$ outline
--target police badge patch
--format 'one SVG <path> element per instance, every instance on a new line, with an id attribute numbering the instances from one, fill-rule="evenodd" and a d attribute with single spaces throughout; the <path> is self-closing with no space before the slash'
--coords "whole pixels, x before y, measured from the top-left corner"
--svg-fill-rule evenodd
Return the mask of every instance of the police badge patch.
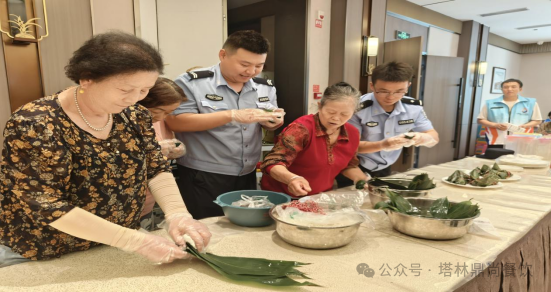
<path id="1" fill-rule="evenodd" d="M 215 101 L 219 101 L 223 100 L 223 97 L 215 94 L 206 94 L 206 96 L 205 97 L 210 100 Z"/>
<path id="2" fill-rule="evenodd" d="M 379 124 L 378 122 L 370 121 L 371 122 L 367 122 L 366 125 L 366 126 L 370 127 L 374 127 L 378 125 Z"/>
<path id="3" fill-rule="evenodd" d="M 409 119 L 407 120 L 402 120 L 398 121 L 398 123 L 399 125 L 412 124 L 414 123 L 414 120 L 413 119 Z"/>
<path id="4" fill-rule="evenodd" d="M 259 97 L 258 100 L 260 102 L 268 102 L 269 101 L 269 97 Z"/>

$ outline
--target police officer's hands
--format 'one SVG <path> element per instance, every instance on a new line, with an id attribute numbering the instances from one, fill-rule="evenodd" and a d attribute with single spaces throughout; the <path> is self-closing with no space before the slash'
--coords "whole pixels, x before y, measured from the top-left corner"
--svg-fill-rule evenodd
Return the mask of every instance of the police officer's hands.
<path id="1" fill-rule="evenodd" d="M 403 147 L 408 147 L 412 145 L 413 145 L 413 141 L 404 137 L 406 135 L 402 134 L 397 136 L 389 138 L 388 138 L 382 141 L 382 151 L 392 151 L 400 149 Z"/>
<path id="2" fill-rule="evenodd" d="M 414 142 L 414 146 L 421 146 L 430 147 L 428 148 L 435 146 L 438 142 L 433 136 L 427 133 L 413 132 L 411 132 L 407 135 L 411 137 L 413 134 L 413 138 L 410 140 Z"/>
<path id="3" fill-rule="evenodd" d="M 276 112 L 272 112 L 266 111 L 262 109 L 252 109 L 251 108 L 247 109 L 231 110 L 231 117 L 234 122 L 241 124 L 249 124 L 259 122 L 257 123 L 266 122 L 271 122 L 269 121 L 275 122 L 277 119 L 282 117 L 286 113 Z"/>
<path id="4" fill-rule="evenodd" d="M 301 176 L 295 176 L 291 178 L 290 182 L 288 182 L 288 188 L 289 192 L 295 196 L 304 196 L 308 194 L 311 190 L 311 188 L 307 180 Z"/>
<path id="5" fill-rule="evenodd" d="M 212 235 L 205 224 L 194 219 L 192 217 L 189 213 L 175 213 L 165 217 L 166 223 L 164 226 L 167 231 L 172 238 L 177 244 L 184 247 L 186 243 L 183 236 L 187 234 L 194 241 L 195 245 L 199 251 L 202 251 L 208 244 Z"/>
<path id="6" fill-rule="evenodd" d="M 494 123 L 494 127 L 498 129 L 498 130 L 505 131 L 508 129 L 508 124 L 506 123 Z"/>
<path id="7" fill-rule="evenodd" d="M 271 130 L 271 128 L 276 128 L 282 125 L 284 121 L 284 117 L 285 113 L 284 109 L 280 108 L 275 108 L 277 109 L 273 110 L 273 113 L 278 113 L 279 115 L 272 121 L 264 122 L 260 122 L 261 125 L 265 128 L 269 130 Z"/>
<path id="8" fill-rule="evenodd" d="M 132 230 L 132 235 L 129 240 L 125 242 L 123 246 L 117 246 L 122 250 L 128 252 L 133 252 L 139 254 L 154 263 L 157 264 L 169 263 L 177 259 L 184 259 L 191 256 L 172 242 L 162 237 L 134 230 Z"/>

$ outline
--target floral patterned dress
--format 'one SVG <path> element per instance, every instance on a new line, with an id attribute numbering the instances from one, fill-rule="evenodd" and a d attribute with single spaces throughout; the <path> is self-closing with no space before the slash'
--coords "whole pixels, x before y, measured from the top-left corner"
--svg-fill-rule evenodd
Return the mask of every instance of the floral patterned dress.
<path id="1" fill-rule="evenodd" d="M 33 260 L 48 259 L 72 252 L 85 250 L 100 244 L 71 236 L 48 225 L 74 208 L 78 207 L 118 225 L 134 229 L 138 228 L 148 180 L 160 173 L 169 171 L 169 163 L 163 156 L 156 141 L 149 111 L 140 105 L 132 106 L 113 116 L 113 126 L 108 138 L 104 140 L 96 138 L 73 123 L 61 107 L 57 94 L 28 103 L 13 113 L 4 130 L 5 141 L 0 168 L 0 244 L 7 246 L 24 257 Z"/>

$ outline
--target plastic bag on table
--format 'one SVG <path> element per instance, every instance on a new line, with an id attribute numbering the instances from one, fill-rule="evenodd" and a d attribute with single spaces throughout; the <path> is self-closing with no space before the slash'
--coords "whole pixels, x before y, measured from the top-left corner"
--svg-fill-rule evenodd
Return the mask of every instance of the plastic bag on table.
<path id="1" fill-rule="evenodd" d="M 275 205 L 268 200 L 268 196 L 249 196 L 241 194 L 241 200 L 236 201 L 231 204 L 233 206 L 252 208 L 272 207 Z"/>
<path id="2" fill-rule="evenodd" d="M 322 193 L 315 195 L 304 197 L 298 200 L 302 202 L 309 200 L 314 200 L 315 202 L 329 206 L 352 207 L 354 206 L 359 208 L 363 205 L 368 193 L 367 191 L 359 190 L 354 190 L 352 191 L 348 191 L 336 193 Z"/>

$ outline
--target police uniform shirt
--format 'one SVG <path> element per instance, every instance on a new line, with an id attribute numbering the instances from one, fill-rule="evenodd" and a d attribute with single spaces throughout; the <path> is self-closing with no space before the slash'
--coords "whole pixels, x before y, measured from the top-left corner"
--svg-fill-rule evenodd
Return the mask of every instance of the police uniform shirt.
<path id="1" fill-rule="evenodd" d="M 432 124 L 426 115 L 421 105 L 411 104 L 416 100 L 410 97 L 404 97 L 404 100 L 412 100 L 412 103 L 403 103 L 401 100 L 396 103 L 393 111 L 388 115 L 374 97 L 373 92 L 362 96 L 360 102 L 364 108 L 355 113 L 349 122 L 359 130 L 361 141 L 365 141 L 374 142 L 379 141 L 412 131 L 417 132 L 423 132 L 434 129 Z M 402 150 L 384 151 L 366 154 L 357 154 L 362 166 L 371 171 L 378 171 L 386 168 L 392 165 L 399 157 Z"/>
<path id="2" fill-rule="evenodd" d="M 178 160 L 178 164 L 191 168 L 203 171 L 234 176 L 242 176 L 254 171 L 261 153 L 262 136 L 261 125 L 257 123 L 240 125 L 233 122 L 205 131 L 175 133 L 176 137 L 186 145 L 187 154 Z M 182 74 L 175 81 L 184 91 L 189 101 L 183 102 L 172 114 L 176 115 L 186 113 L 203 114 L 236 109 L 277 107 L 276 90 L 270 80 L 255 78 L 246 82 L 239 94 L 231 88 L 223 77 L 218 64 L 212 67 Z"/>

